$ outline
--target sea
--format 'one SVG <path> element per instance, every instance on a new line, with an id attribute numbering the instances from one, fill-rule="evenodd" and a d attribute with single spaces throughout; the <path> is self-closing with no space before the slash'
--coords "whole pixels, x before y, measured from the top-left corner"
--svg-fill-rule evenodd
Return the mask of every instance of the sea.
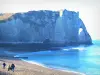
<path id="1" fill-rule="evenodd" d="M 28 59 L 23 59 L 21 58 L 21 60 L 26 61 L 30 63 L 35 62 L 43 65 L 49 68 L 51 68 L 61 70 L 67 70 L 72 71 L 79 72 L 83 73 L 87 75 L 100 75 L 100 40 L 95 40 L 97 41 L 93 41 L 93 45 L 85 46 L 87 45 L 81 45 L 76 47 L 72 46 L 68 47 L 62 47 L 58 50 L 49 50 L 45 51 L 33 52 L 22 53 L 22 54 L 20 53 L 14 56 L 16 57 L 28 57 Z"/>

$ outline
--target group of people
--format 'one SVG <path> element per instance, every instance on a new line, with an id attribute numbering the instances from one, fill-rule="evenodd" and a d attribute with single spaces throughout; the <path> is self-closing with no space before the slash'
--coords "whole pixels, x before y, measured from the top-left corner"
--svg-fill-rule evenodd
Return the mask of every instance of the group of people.
<path id="1" fill-rule="evenodd" d="M 15 66 L 13 63 L 12 64 L 8 66 L 8 71 L 11 70 L 14 72 Z M 3 69 L 5 69 L 6 65 L 5 61 L 3 64 Z"/>

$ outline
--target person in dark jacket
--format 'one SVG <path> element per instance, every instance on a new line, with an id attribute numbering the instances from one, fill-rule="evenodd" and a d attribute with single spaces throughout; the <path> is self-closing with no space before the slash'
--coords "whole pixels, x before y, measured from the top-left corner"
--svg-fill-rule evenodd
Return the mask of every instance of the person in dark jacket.
<path id="1" fill-rule="evenodd" d="M 3 64 L 3 69 L 5 69 L 6 65 L 5 61 Z"/>
<path id="2" fill-rule="evenodd" d="M 9 65 L 8 67 L 8 71 L 11 70 L 12 70 L 11 66 Z"/>
<path id="3" fill-rule="evenodd" d="M 15 66 L 12 62 L 11 67 L 11 68 L 14 73 Z"/>

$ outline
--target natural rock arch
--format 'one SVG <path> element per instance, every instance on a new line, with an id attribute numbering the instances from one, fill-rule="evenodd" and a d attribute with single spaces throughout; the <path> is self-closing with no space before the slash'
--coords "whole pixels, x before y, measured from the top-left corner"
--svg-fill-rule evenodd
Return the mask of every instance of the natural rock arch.
<path id="1" fill-rule="evenodd" d="M 87 31 L 87 30 L 82 20 L 80 18 L 79 20 L 80 24 L 79 22 L 79 33 L 81 34 L 78 34 L 79 39 L 79 43 L 91 43 L 92 41 L 92 40 L 88 32 Z M 83 30 L 80 31 L 81 28 Z"/>

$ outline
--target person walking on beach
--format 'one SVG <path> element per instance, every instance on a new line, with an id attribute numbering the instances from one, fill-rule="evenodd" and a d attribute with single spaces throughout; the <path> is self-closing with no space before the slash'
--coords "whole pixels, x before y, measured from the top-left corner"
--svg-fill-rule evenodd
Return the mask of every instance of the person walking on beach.
<path id="1" fill-rule="evenodd" d="M 14 73 L 15 66 L 12 62 L 11 68 Z"/>
<path id="2" fill-rule="evenodd" d="M 6 65 L 5 61 L 3 64 L 3 69 L 5 69 Z"/>
<path id="3" fill-rule="evenodd" d="M 11 70 L 12 70 L 11 66 L 9 65 L 8 67 L 8 71 Z"/>

